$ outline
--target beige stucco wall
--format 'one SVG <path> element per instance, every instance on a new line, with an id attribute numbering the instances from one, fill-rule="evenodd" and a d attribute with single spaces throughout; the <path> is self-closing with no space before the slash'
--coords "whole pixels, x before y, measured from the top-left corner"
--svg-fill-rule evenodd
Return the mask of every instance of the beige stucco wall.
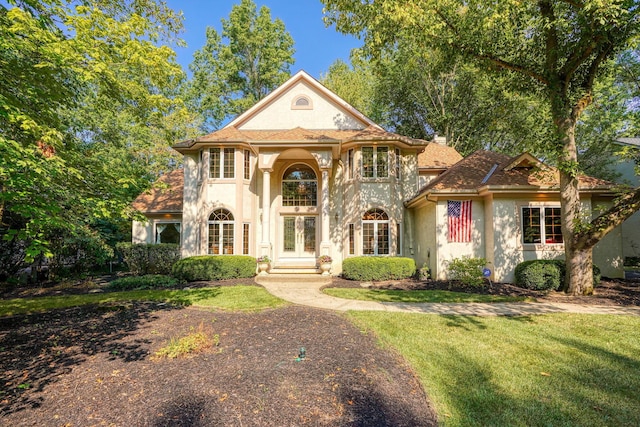
<path id="1" fill-rule="evenodd" d="M 436 277 L 437 256 L 436 237 L 436 203 L 427 203 L 413 210 L 413 244 L 414 258 L 418 268 L 422 267 L 425 262 L 430 269 L 432 277 Z"/>
<path id="2" fill-rule="evenodd" d="M 193 256 L 199 254 L 198 245 L 199 241 L 198 230 L 198 189 L 199 167 L 197 155 L 185 155 L 183 160 L 184 174 L 183 210 L 182 235 L 182 245 L 181 249 L 182 257 Z"/>
<path id="3" fill-rule="evenodd" d="M 448 265 L 451 260 L 465 256 L 476 258 L 485 258 L 484 222 L 484 208 L 483 201 L 475 198 L 472 202 L 472 229 L 471 242 L 467 243 L 448 242 L 448 229 L 447 200 L 438 200 L 436 207 L 436 226 L 435 228 L 437 245 L 436 250 L 437 257 L 432 275 L 438 279 L 446 279 L 447 275 Z"/>
<path id="4" fill-rule="evenodd" d="M 363 129 L 364 125 L 349 116 L 347 112 L 317 92 L 310 86 L 303 82 L 299 82 L 271 103 L 268 108 L 253 116 L 240 125 L 240 129 L 250 130 L 273 129 L 292 129 L 298 127 L 309 129 Z M 292 103 L 300 95 L 306 95 L 312 102 L 312 109 L 292 109 Z"/>
<path id="5" fill-rule="evenodd" d="M 594 248 L 593 253 L 593 262 L 601 269 L 602 277 L 617 278 L 624 278 L 624 267 L 623 269 L 624 257 L 623 250 L 624 242 L 623 235 L 624 231 L 622 227 L 617 227 L 603 238 Z M 593 214 L 594 218 L 600 212 L 611 206 L 610 202 L 593 201 Z"/>
<path id="6" fill-rule="evenodd" d="M 132 224 L 132 243 L 136 244 L 143 243 L 152 243 L 152 223 L 149 221 L 145 222 L 133 221 Z"/>
<path id="7" fill-rule="evenodd" d="M 623 255 L 625 257 L 640 257 L 640 213 L 637 212 L 628 219 L 621 226 Z M 635 163 L 631 161 L 620 161 L 615 168 L 617 172 L 621 174 L 620 182 L 636 187 L 639 183 L 638 177 L 635 172 Z"/>

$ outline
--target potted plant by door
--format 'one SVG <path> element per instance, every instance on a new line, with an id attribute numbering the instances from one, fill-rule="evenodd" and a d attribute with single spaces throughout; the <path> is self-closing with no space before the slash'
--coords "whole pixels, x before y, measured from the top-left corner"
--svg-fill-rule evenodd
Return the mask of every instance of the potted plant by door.
<path id="1" fill-rule="evenodd" d="M 329 255 L 323 255 L 318 258 L 318 263 L 323 276 L 330 275 L 330 271 L 331 267 L 332 259 Z"/>
<path id="2" fill-rule="evenodd" d="M 266 255 L 264 255 L 257 258 L 256 259 L 258 266 L 258 274 L 261 275 L 266 275 L 268 274 L 267 270 L 269 269 L 270 258 Z"/>

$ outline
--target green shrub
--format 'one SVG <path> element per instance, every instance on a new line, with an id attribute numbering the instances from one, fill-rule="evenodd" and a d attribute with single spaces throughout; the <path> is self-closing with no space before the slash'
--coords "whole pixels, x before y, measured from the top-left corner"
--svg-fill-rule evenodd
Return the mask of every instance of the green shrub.
<path id="1" fill-rule="evenodd" d="M 109 289 L 120 291 L 131 290 L 158 289 L 175 287 L 180 284 L 179 280 L 173 277 L 164 275 L 146 275 L 142 276 L 134 276 L 119 278 L 109 283 Z"/>
<path id="2" fill-rule="evenodd" d="M 116 248 L 120 253 L 132 273 L 137 275 L 154 274 L 171 274 L 173 264 L 180 259 L 180 249 L 178 244 L 135 244 L 122 242 L 117 244 Z"/>
<path id="3" fill-rule="evenodd" d="M 173 267 L 172 274 L 176 277 L 188 281 L 205 281 L 253 277 L 256 272 L 256 259 L 252 257 L 243 255 L 221 255 L 217 256 L 207 255 L 202 256 L 195 256 L 182 259 L 175 263 Z"/>
<path id="4" fill-rule="evenodd" d="M 515 271 L 515 285 L 523 288 L 535 290 L 561 290 L 564 288 L 566 272 L 566 265 L 564 260 L 532 260 L 525 261 L 517 265 Z M 593 282 L 594 286 L 598 286 L 601 279 L 601 271 L 594 263 L 593 268 Z"/>
<path id="5" fill-rule="evenodd" d="M 483 258 L 473 258 L 469 256 L 462 256 L 464 257 L 452 259 L 448 265 L 448 277 L 453 280 L 456 280 L 467 286 L 480 287 L 484 285 L 485 281 L 483 274 L 483 270 L 486 265 L 486 260 Z"/>
<path id="6" fill-rule="evenodd" d="M 361 257 L 354 257 L 345 259 L 342 265 L 343 275 L 346 279 L 364 281 L 370 281 L 393 280 L 411 277 L 415 274 L 416 268 L 414 260 L 410 258 L 398 257 L 372 257 L 365 256 Z"/>

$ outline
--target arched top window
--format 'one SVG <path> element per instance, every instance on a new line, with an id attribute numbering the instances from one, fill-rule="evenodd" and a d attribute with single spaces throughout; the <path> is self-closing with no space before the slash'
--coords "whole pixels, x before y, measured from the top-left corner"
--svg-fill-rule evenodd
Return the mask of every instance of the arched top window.
<path id="1" fill-rule="evenodd" d="M 362 250 L 364 255 L 388 255 L 390 246 L 389 219 L 387 213 L 383 210 L 375 208 L 365 212 L 362 218 L 363 242 Z"/>
<path id="2" fill-rule="evenodd" d="M 210 221 L 233 221 L 234 219 L 232 213 L 226 209 L 217 209 L 210 215 L 209 220 Z"/>
<path id="3" fill-rule="evenodd" d="M 292 105 L 292 109 L 312 109 L 313 107 L 311 99 L 307 96 L 305 95 L 301 95 L 293 99 Z"/>
<path id="4" fill-rule="evenodd" d="M 208 253 L 216 255 L 223 254 L 234 254 L 234 219 L 232 213 L 226 209 L 221 208 L 216 210 L 209 216 L 208 231 Z"/>
<path id="5" fill-rule="evenodd" d="M 317 176 L 313 169 L 307 165 L 303 164 L 297 164 L 290 167 L 285 171 L 282 182 L 282 206 L 317 206 Z"/>
<path id="6" fill-rule="evenodd" d="M 388 216 L 385 211 L 380 209 L 374 208 L 375 209 L 371 209 L 364 214 L 362 219 L 365 220 L 389 220 Z"/>

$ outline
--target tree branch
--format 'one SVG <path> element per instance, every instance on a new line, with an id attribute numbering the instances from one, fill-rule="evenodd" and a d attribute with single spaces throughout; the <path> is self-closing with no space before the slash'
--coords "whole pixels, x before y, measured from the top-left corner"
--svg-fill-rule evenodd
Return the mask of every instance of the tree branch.
<path id="1" fill-rule="evenodd" d="M 532 78 L 537 81 L 545 85 L 549 85 L 549 81 L 543 75 L 521 65 L 509 62 L 494 55 L 486 54 L 482 54 L 469 47 L 459 44 L 449 40 L 442 39 L 443 42 L 453 48 L 457 49 L 470 56 L 490 62 L 500 68 L 516 72 Z M 459 38 L 460 38 L 457 27 L 451 22 L 447 18 L 440 9 L 436 9 L 436 13 L 449 29 Z"/>
<path id="2" fill-rule="evenodd" d="M 640 186 L 624 195 L 615 202 L 613 206 L 593 220 L 592 220 L 588 231 L 579 233 L 576 237 L 576 248 L 587 249 L 592 248 L 597 243 L 608 233 L 621 224 L 633 214 L 640 209 Z"/>

